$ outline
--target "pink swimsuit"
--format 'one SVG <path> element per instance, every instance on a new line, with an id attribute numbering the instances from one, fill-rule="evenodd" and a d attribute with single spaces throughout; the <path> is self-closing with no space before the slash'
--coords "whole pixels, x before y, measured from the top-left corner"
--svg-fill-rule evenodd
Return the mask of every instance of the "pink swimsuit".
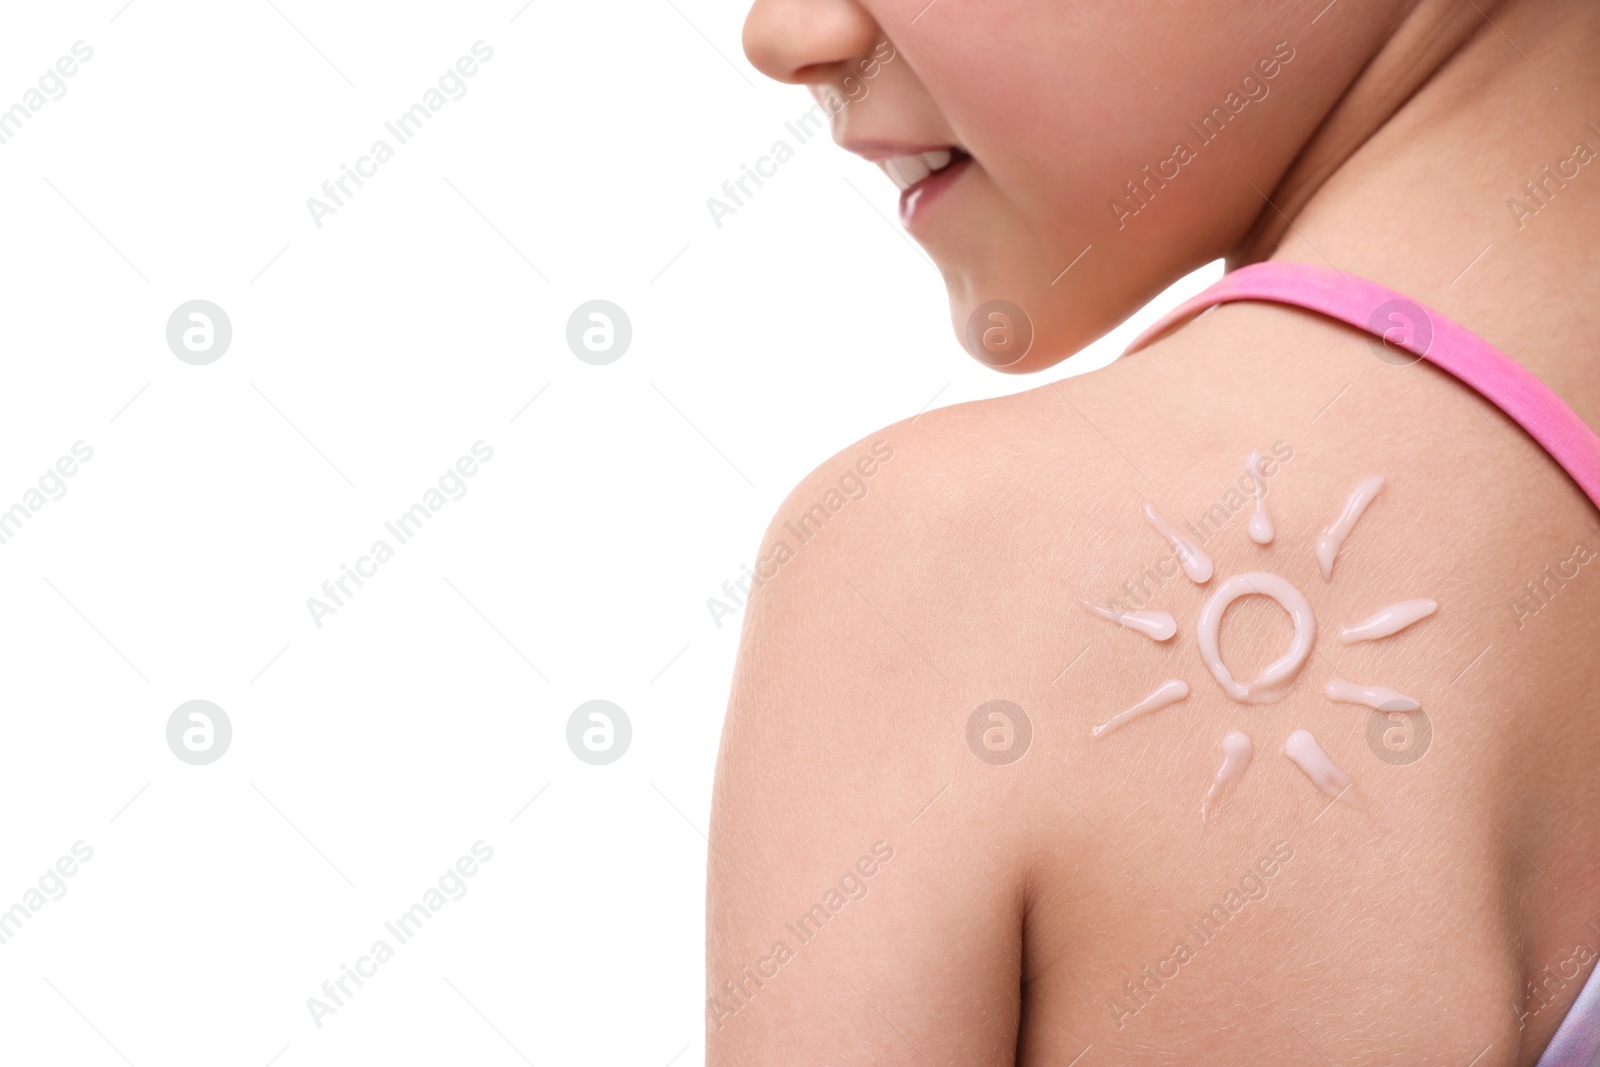
<path id="1" fill-rule="evenodd" d="M 1389 289 L 1366 280 L 1310 264 L 1274 261 L 1250 265 L 1229 273 L 1204 292 L 1182 304 L 1133 341 L 1126 353 L 1136 351 L 1207 309 L 1227 301 L 1252 300 L 1273 302 L 1311 310 L 1382 338 L 1387 347 L 1408 351 L 1453 375 L 1503 411 L 1546 449 L 1595 505 L 1600 508 L 1600 438 L 1541 381 L 1491 344 L 1449 319 Z M 1593 1067 L 1600 1062 L 1600 969 L 1597 965 L 1536 1067 Z"/>
<path id="2" fill-rule="evenodd" d="M 1596 506 L 1600 508 L 1600 438 L 1540 380 L 1488 342 L 1440 314 L 1373 282 L 1310 264 L 1274 261 L 1250 265 L 1229 273 L 1204 292 L 1182 304 L 1133 341 L 1126 351 L 1132 353 L 1213 305 L 1238 300 L 1272 301 L 1313 311 L 1381 337 L 1388 346 L 1409 351 L 1456 377 L 1502 410 L 1540 444 L 1562 466 Z"/>

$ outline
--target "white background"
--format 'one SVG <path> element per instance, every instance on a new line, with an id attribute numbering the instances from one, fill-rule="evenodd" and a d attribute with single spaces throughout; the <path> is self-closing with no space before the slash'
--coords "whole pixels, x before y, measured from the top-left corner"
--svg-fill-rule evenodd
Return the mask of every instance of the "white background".
<path id="1" fill-rule="evenodd" d="M 796 480 L 847 443 L 926 408 L 1029 387 L 1106 363 L 1154 309 L 1058 370 L 1026 380 L 989 372 L 957 347 L 937 270 L 899 229 L 891 183 L 820 136 L 798 146 L 783 126 L 811 106 L 804 91 L 765 82 L 738 48 L 744 6 L 719 0 L 318 5 L 299 0 L 9 5 L 0 39 L 0 109 L 14 105 L 80 39 L 94 54 L 0 149 L 5 372 L 0 398 L 0 510 L 16 505 L 80 439 L 94 455 L 0 547 L 4 664 L 0 910 L 18 903 L 78 840 L 94 854 L 0 946 L 0 1062 L 87 1065 L 430 1063 L 697 1063 L 703 1056 L 703 891 L 711 773 L 741 619 L 715 626 L 705 603 L 750 563 L 765 523 Z M 305 602 L 361 555 L 478 440 L 495 453 L 426 527 L 319 628 Z M 319 229 L 305 203 L 358 157 L 480 39 L 494 58 Z M 480 839 L 494 856 L 320 1028 L 306 1006 L 413 904 Z M 632 719 L 632 745 L 615 764 L 590 767 L 567 748 L 567 717 L 592 698 L 615 700 Z M 165 343 L 168 315 L 197 297 L 218 303 L 232 320 L 232 346 L 207 367 L 180 362 Z M 634 340 L 620 361 L 591 367 L 566 348 L 567 316 L 594 297 L 626 309 Z M 216 763 L 191 767 L 167 748 L 167 718 L 190 699 L 215 701 L 232 721 L 232 745 Z M 796 156 L 718 229 L 705 202 L 782 137 Z M 1162 298 L 1166 307 L 1216 274 L 1212 267 Z"/>

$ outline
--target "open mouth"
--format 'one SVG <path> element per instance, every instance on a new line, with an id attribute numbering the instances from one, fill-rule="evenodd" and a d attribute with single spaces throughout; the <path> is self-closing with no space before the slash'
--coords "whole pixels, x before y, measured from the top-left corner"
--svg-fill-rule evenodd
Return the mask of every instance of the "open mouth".
<path id="1" fill-rule="evenodd" d="M 924 152 L 917 154 L 891 158 L 883 161 L 883 167 L 897 187 L 904 193 L 909 191 L 932 176 L 943 172 L 970 158 L 970 154 L 956 145 L 948 148 Z"/>
<path id="2" fill-rule="evenodd" d="M 972 160 L 971 154 L 957 145 L 910 155 L 894 157 L 883 161 L 883 167 L 900 191 L 899 213 L 903 225 L 909 228 L 937 197 L 956 181 L 960 174 Z"/>

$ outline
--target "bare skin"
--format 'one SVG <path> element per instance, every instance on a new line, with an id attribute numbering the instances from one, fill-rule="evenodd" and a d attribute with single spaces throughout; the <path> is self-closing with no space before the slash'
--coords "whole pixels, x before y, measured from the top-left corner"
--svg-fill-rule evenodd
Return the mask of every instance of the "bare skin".
<path id="1" fill-rule="evenodd" d="M 1244 303 L 1221 308 L 1111 368 L 1005 398 L 931 412 L 873 435 L 818 467 L 781 508 L 763 543 L 793 550 L 751 599 L 720 755 L 708 867 L 708 1063 L 749 1064 L 1534 1064 L 1587 977 L 1600 947 L 1600 680 L 1591 663 L 1600 629 L 1600 558 L 1557 585 L 1543 576 L 1600 542 L 1595 509 L 1542 450 L 1493 407 L 1425 364 L 1402 367 L 1376 358 L 1366 336 L 1298 311 Z M 1453 317 L 1525 363 L 1592 425 L 1600 424 L 1600 301 L 1593 300 L 1600 235 L 1600 169 L 1585 168 L 1518 230 L 1504 202 L 1580 139 L 1600 145 L 1600 80 L 1589 59 L 1600 32 L 1592 6 L 1506 3 L 1469 26 L 1438 5 L 1418 4 L 1408 17 L 1461 38 L 1456 48 L 1417 45 L 1431 78 L 1383 53 L 1282 178 L 1292 226 L 1263 212 L 1239 225 L 1237 260 L 1274 257 L 1328 265 L 1385 283 Z M 1276 570 L 1308 594 L 1320 625 L 1315 652 L 1289 696 L 1263 707 L 1229 701 L 1199 662 L 1193 622 L 1208 592 L 1161 563 L 1169 551 L 1139 515 L 1145 498 L 1182 522 L 1222 504 L 1229 517 L 1207 542 L 1219 579 L 1248 569 Z M 1386 762 L 1368 742 L 1369 711 L 1325 699 L 1321 685 L 1334 674 L 1416 696 L 1433 726 L 1426 754 L 1414 763 Z M 1252 676 L 1287 645 L 1289 626 L 1271 603 L 1250 597 L 1228 612 L 1222 651 L 1237 676 Z M 1228 510 L 1249 450 L 1293 452 L 1267 479 L 1279 536 L 1266 550 L 1245 536 L 1248 507 Z M 1023 708 L 1033 733 L 1020 760 L 985 763 L 968 744 L 968 718 L 997 698 Z M 1355 780 L 1368 812 L 1327 800 L 1279 750 L 1294 729 L 1307 729 Z M 1179 620 L 1178 637 L 1159 645 L 1083 611 L 1077 600 L 1126 599 L 1125 581 Z M 1389 479 L 1324 583 L 1312 549 L 1356 481 L 1373 473 Z M 1344 648 L 1335 633 L 1387 603 L 1435 597 L 1439 613 L 1390 639 Z M 1255 762 L 1209 824 L 1198 811 L 1230 729 L 1254 739 Z M 865 488 L 802 545 L 791 529 L 864 457 L 875 457 Z M 1089 730 L 1172 677 L 1188 681 L 1190 698 L 1097 740 Z"/>

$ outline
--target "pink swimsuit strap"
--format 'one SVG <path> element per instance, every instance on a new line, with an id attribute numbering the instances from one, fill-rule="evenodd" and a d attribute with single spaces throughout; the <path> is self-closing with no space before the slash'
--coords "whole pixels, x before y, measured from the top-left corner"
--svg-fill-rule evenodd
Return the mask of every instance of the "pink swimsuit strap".
<path id="1" fill-rule="evenodd" d="M 1212 306 L 1229 301 L 1254 300 L 1280 303 L 1314 311 L 1381 338 L 1387 346 L 1408 351 L 1456 377 L 1495 405 L 1539 443 L 1561 465 L 1595 505 L 1600 508 L 1600 438 L 1538 378 L 1488 342 L 1443 315 L 1376 283 L 1316 265 L 1284 261 L 1268 261 L 1239 268 L 1162 318 L 1133 341 L 1124 354 L 1133 353 Z"/>
<path id="2" fill-rule="evenodd" d="M 1543 446 L 1600 508 L 1600 438 L 1540 380 L 1494 346 L 1448 318 L 1378 284 L 1315 265 L 1272 260 L 1239 268 L 1162 318 L 1132 342 L 1124 354 L 1132 354 L 1207 309 L 1224 302 L 1246 300 L 1275 302 L 1314 311 L 1379 337 L 1389 346 L 1408 351 L 1443 369 L 1493 403 Z M 1600 969 L 1595 968 L 1536 1067 L 1590 1067 L 1600 1061 Z"/>

